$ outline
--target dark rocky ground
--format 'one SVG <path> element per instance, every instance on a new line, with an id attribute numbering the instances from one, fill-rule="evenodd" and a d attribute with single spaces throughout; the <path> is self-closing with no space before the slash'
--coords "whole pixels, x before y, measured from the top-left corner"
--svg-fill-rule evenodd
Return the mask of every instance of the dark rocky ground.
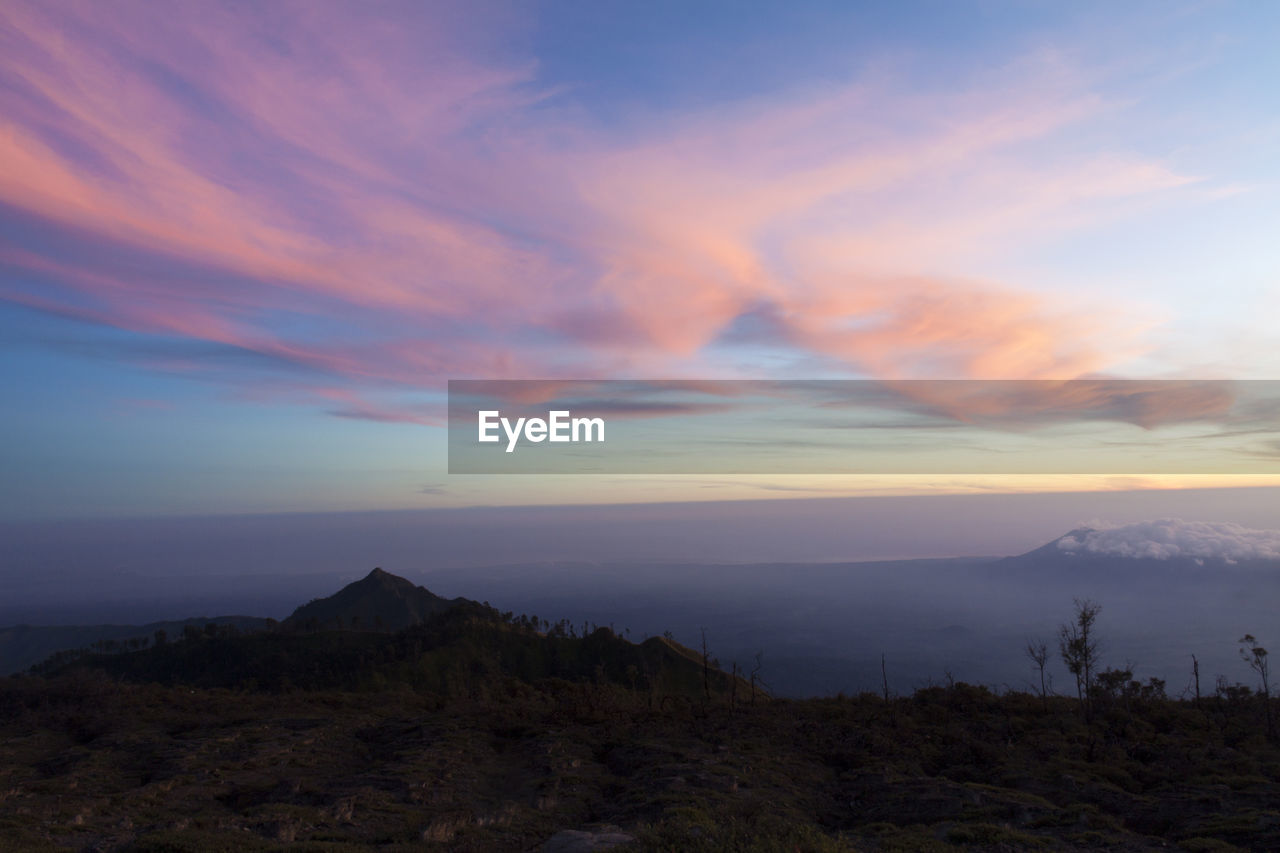
<path id="1" fill-rule="evenodd" d="M 1181 850 L 1280 850 L 1280 749 L 1266 738 L 1259 697 L 1236 692 L 1193 703 L 1118 695 L 1103 699 L 1087 724 L 1072 700 L 1003 695 L 957 683 L 886 702 L 878 696 L 799 701 L 662 699 L 615 684 L 495 681 L 448 700 L 405 689 L 264 692 L 121 683 L 83 668 L 50 678 L 26 677 L 0 680 L 0 848 L 15 850 L 290 850 L 429 849 L 474 851 L 581 850 L 633 838 L 624 850 Z"/>

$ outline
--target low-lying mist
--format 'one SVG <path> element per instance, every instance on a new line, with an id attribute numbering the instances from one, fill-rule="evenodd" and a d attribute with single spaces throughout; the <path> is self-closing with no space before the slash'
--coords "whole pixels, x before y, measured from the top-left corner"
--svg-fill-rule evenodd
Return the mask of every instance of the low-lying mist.
<path id="1" fill-rule="evenodd" d="M 1002 496 L 986 498 L 842 499 L 646 507 L 588 507 L 462 510 L 445 513 L 382 513 L 35 525 L 7 530 L 0 569 L 0 625 L 135 624 L 200 616 L 237 615 L 283 618 L 306 601 L 329 594 L 378 565 L 446 597 L 462 596 L 547 620 L 609 626 L 635 640 L 669 631 L 686 646 L 706 645 L 724 667 L 758 672 L 776 692 L 797 696 L 882 689 L 882 676 L 896 693 L 951 679 L 1023 690 L 1039 680 L 1024 651 L 1027 640 L 1042 639 L 1056 651 L 1058 626 L 1072 618 L 1074 599 L 1091 599 L 1103 606 L 1098 626 L 1105 666 L 1132 668 L 1136 678 L 1162 677 L 1174 696 L 1190 686 L 1192 654 L 1200 660 L 1202 691 L 1212 691 L 1216 675 L 1247 682 L 1251 673 L 1237 655 L 1237 639 L 1247 632 L 1274 644 L 1280 601 L 1280 561 L 1266 558 L 1270 533 L 1231 546 L 1255 548 L 1259 559 L 1219 559 L 1225 527 L 1107 531 L 1094 549 L 1035 548 L 1066 534 L 1074 519 L 1090 516 L 1067 495 Z M 1177 509 L 1189 496 L 1128 494 L 1126 500 L 1090 497 L 1097 515 L 1136 516 L 1142 508 Z M 1204 491 L 1194 496 L 1257 526 L 1275 490 L 1245 490 L 1253 499 Z M 964 553 L 986 544 L 993 556 L 818 563 L 816 556 L 843 553 L 859 559 L 885 552 Z M 1056 657 L 1050 668 L 1056 690 L 1074 694 L 1074 681 Z M 1169 559 L 1171 553 L 1203 545 L 1210 560 Z M 958 537 L 955 530 L 985 521 L 985 533 Z"/>

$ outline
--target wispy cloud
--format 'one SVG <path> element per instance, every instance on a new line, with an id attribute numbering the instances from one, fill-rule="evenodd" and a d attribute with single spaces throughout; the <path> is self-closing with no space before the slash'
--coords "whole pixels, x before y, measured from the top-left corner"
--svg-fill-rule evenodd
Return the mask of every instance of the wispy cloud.
<path id="1" fill-rule="evenodd" d="M 754 99 L 721 111 L 666 116 L 627 138 L 586 121 L 545 85 L 530 57 L 472 48 L 490 23 L 406 6 L 397 22 L 349 4 L 273 4 L 268 11 L 209 3 L 176 4 L 163 15 L 140 3 L 60 5 L 14 2 L 0 10 L 4 29 L 0 200 L 34 237 L 0 249 L 0 297 L 32 307 L 139 332 L 205 341 L 263 355 L 310 375 L 318 398 L 340 384 L 352 397 L 324 410 L 343 417 L 424 423 L 421 411 L 359 402 L 357 388 L 421 390 L 449 378 L 734 374 L 741 351 L 773 346 L 798 362 L 819 357 L 843 372 L 893 378 L 915 376 L 1069 378 L 1099 371 L 1140 350 L 1145 319 L 1118 304 L 1082 305 L 1049 296 L 1029 283 L 969 278 L 960 262 L 976 246 L 1066 229 L 1118 199 L 1178 191 L 1193 179 L 1124 152 L 1030 156 L 1110 106 L 1086 84 L 1035 59 L 992 75 L 977 93 L 918 95 L 886 83 L 851 84 Z M 201 370 L 198 360 L 168 367 Z"/>

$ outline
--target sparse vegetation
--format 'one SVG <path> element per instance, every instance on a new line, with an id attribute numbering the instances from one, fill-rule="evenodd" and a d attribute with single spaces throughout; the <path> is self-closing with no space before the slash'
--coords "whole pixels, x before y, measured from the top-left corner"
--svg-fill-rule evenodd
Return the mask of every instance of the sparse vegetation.
<path id="1" fill-rule="evenodd" d="M 1261 689 L 1261 695 L 1266 712 L 1266 721 L 1268 737 L 1274 739 L 1275 731 L 1270 699 L 1269 678 L 1269 659 L 1267 649 L 1261 646 L 1253 635 L 1247 633 L 1239 640 L 1240 646 L 1240 656 L 1259 677 Z"/>

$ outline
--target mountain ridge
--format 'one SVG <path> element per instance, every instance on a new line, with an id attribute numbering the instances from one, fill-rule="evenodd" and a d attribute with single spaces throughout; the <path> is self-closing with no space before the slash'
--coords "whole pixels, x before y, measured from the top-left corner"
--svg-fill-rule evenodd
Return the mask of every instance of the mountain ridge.
<path id="1" fill-rule="evenodd" d="M 267 630 L 249 634 L 216 630 L 185 632 L 177 641 L 140 649 L 92 650 L 57 654 L 32 669 L 42 675 L 56 675 L 81 667 L 101 670 L 126 682 L 283 692 L 295 689 L 376 690 L 394 684 L 441 699 L 506 690 L 513 681 L 531 684 L 555 681 L 614 685 L 657 702 L 668 696 L 692 700 L 764 694 L 749 681 L 720 669 L 718 663 L 666 636 L 634 643 L 604 626 L 582 625 L 580 633 L 566 620 L 552 624 L 463 598 L 445 599 L 401 577 L 377 569 L 333 594 L 301 606 L 287 620 Z"/>
<path id="2" fill-rule="evenodd" d="M 0 628 L 0 676 L 21 672 L 59 652 L 104 643 L 118 643 L 127 645 L 132 641 L 151 643 L 159 631 L 169 638 L 178 638 L 188 625 L 202 630 L 210 623 L 220 626 L 232 626 L 241 631 L 264 630 L 275 621 L 270 618 L 238 615 L 224 615 L 211 617 L 201 616 L 136 624 L 36 625 L 23 623 Z"/>

